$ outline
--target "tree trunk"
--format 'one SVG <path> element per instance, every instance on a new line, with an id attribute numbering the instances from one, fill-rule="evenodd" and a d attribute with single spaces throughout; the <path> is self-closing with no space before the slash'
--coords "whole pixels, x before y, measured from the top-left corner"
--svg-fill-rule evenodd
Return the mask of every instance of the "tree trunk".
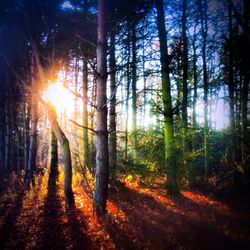
<path id="1" fill-rule="evenodd" d="M 243 71 L 244 76 L 242 90 L 242 112 L 241 110 L 242 116 L 242 161 L 246 161 L 245 160 L 250 153 L 250 144 L 249 135 L 250 137 L 249 130 L 249 120 L 248 116 L 249 112 L 249 95 L 250 79 L 249 58 L 248 56 L 245 61 L 249 62 L 244 66 Z M 244 31 L 244 39 L 246 40 L 246 44 L 249 44 L 250 40 L 249 34 L 250 28 L 249 24 L 250 14 L 250 5 L 249 1 L 245 0 L 244 1 L 244 24 L 245 22 Z M 248 166 L 247 172 L 248 170 L 248 176 L 250 173 L 250 169 Z"/>
<path id="2" fill-rule="evenodd" d="M 87 130 L 88 124 L 88 111 L 87 107 L 88 93 L 88 66 L 86 61 L 84 59 L 83 61 L 83 87 L 82 91 L 83 99 L 83 137 L 83 165 L 84 169 L 87 169 L 88 161 L 88 128 Z"/>
<path id="3" fill-rule="evenodd" d="M 58 159 L 58 148 L 57 139 L 55 134 L 52 129 L 51 134 L 51 154 L 50 167 L 50 171 L 52 172 L 56 170 L 57 169 Z"/>
<path id="4" fill-rule="evenodd" d="M 95 146 L 94 137 L 94 133 L 90 133 L 90 161 L 89 159 L 91 166 L 91 172 L 94 173 L 96 168 L 95 163 Z M 95 105 L 96 107 L 96 88 L 97 88 L 96 84 L 96 80 L 94 77 L 93 81 L 92 90 L 92 96 L 91 100 L 94 106 Z M 91 108 L 90 119 L 90 128 L 93 129 L 94 129 L 94 122 L 95 114 L 96 110 L 95 107 L 93 107 Z"/>
<path id="5" fill-rule="evenodd" d="M 106 31 L 106 0 L 99 0 L 97 7 L 97 30 L 98 34 L 97 43 L 97 104 L 96 127 L 97 132 L 96 137 L 96 185 L 94 197 L 94 210 L 97 216 L 103 216 L 106 212 L 106 204 L 108 196 L 109 170 L 108 138 L 107 123 L 107 98 L 106 94 L 107 68 L 107 63 L 106 54 L 107 50 Z"/>
<path id="6" fill-rule="evenodd" d="M 126 103 L 125 101 L 126 113 L 125 130 L 125 159 L 127 162 L 128 158 L 128 128 L 129 110 L 129 105 L 130 87 L 130 56 L 131 52 L 130 41 L 130 33 L 128 30 L 128 34 L 127 51 L 128 55 L 127 60 L 126 70 L 127 70 L 126 74 L 127 78 L 126 95 Z M 129 29 L 129 24 L 128 27 Z"/>
<path id="7" fill-rule="evenodd" d="M 74 198 L 72 188 L 72 167 L 71 154 L 69 142 L 67 138 L 57 122 L 57 117 L 55 109 L 51 105 L 47 104 L 46 104 L 48 108 L 48 114 L 52 129 L 57 139 L 60 143 L 62 147 L 64 158 L 64 193 L 66 197 L 68 203 L 74 203 Z M 55 146 L 54 144 L 54 148 L 55 150 Z"/>
<path id="8" fill-rule="evenodd" d="M 28 165 L 29 153 L 29 147 L 30 139 L 29 135 L 30 127 L 30 107 L 29 103 L 24 102 L 24 112 L 23 117 L 24 127 L 24 131 L 23 135 L 24 139 L 24 152 L 23 150 L 24 157 L 23 155 L 24 161 L 24 169 L 27 173 L 28 169 Z"/>
<path id="9" fill-rule="evenodd" d="M 197 124 L 196 109 L 198 93 L 197 92 L 198 82 L 197 63 L 196 44 L 196 25 L 195 28 L 194 35 L 192 43 L 193 53 L 193 94 L 192 113 L 192 130 L 193 128 L 192 135 L 192 148 L 193 154 L 196 150 L 197 146 L 196 136 L 197 128 Z"/>
<path id="10" fill-rule="evenodd" d="M 137 144 L 137 100 L 137 85 L 137 68 L 136 70 L 137 64 L 137 54 L 136 43 L 137 39 L 136 34 L 136 28 L 135 24 L 133 24 L 132 29 L 132 62 L 131 67 L 132 65 L 132 134 L 132 141 L 133 155 L 134 159 L 136 158 Z"/>
<path id="11" fill-rule="evenodd" d="M 187 0 L 183 0 L 182 21 L 182 40 L 183 46 L 182 57 L 183 77 L 183 84 L 182 88 L 183 92 L 182 109 L 182 115 L 183 131 L 182 136 L 183 134 L 183 156 L 184 164 L 186 164 L 187 143 L 187 125 L 188 119 L 187 115 L 188 97 L 188 88 L 187 84 L 188 78 L 188 51 L 187 30 L 187 19 L 186 15 L 187 7 Z"/>
<path id="12" fill-rule="evenodd" d="M 0 78 L 0 88 L 3 92 L 2 96 L 1 94 L 0 97 L 0 171 L 4 170 L 5 154 L 5 129 L 6 125 L 5 110 L 6 101 L 5 92 L 6 87 L 5 84 L 5 75 L 4 70 L 0 69 L 0 76 L 1 74 L 2 78 Z"/>
<path id="13" fill-rule="evenodd" d="M 9 120 L 7 114 L 8 110 L 7 112 L 7 104 L 6 102 L 5 111 L 5 141 L 4 139 L 5 143 L 5 147 L 4 154 L 5 155 L 4 160 L 4 170 L 6 173 L 9 169 L 10 147 L 10 130 L 9 125 L 10 127 Z"/>
<path id="14" fill-rule="evenodd" d="M 204 165 L 205 179 L 206 181 L 209 173 L 209 137 L 208 116 L 208 83 L 207 66 L 206 62 L 207 56 L 206 56 L 207 36 L 207 1 L 205 0 L 203 6 L 201 6 L 201 19 L 202 39 L 202 57 L 203 77 L 203 84 L 204 96 L 203 100 L 204 104 Z"/>
<path id="15" fill-rule="evenodd" d="M 169 58 L 167 44 L 167 36 L 165 24 L 165 17 L 164 13 L 163 0 L 155 0 L 157 11 L 157 25 L 159 34 L 160 50 L 161 71 L 162 77 L 162 94 L 163 98 L 164 120 L 164 126 L 165 148 L 165 159 L 167 171 L 167 188 L 169 193 L 174 193 L 178 192 L 176 173 L 176 166 L 174 144 L 173 117 L 172 102 L 170 81 L 169 72 Z"/>
<path id="16" fill-rule="evenodd" d="M 36 167 L 37 144 L 37 133 L 38 113 L 38 99 L 37 101 L 38 88 L 37 84 L 39 84 L 37 80 L 38 80 L 38 66 L 37 55 L 35 50 L 34 49 L 32 54 L 31 71 L 31 91 L 32 89 L 31 96 L 30 104 L 31 110 L 31 129 L 30 142 L 29 149 L 28 170 L 28 176 L 31 178 Z"/>
<path id="17" fill-rule="evenodd" d="M 33 96 L 32 95 L 31 106 L 31 129 L 30 142 L 29 151 L 28 170 L 28 174 L 30 178 L 35 170 L 36 166 L 37 145 L 37 131 L 38 115 L 37 99 Z"/>
<path id="18" fill-rule="evenodd" d="M 4 172 L 6 172 L 9 170 L 10 160 L 10 127 L 9 110 L 9 101 L 8 103 L 9 97 L 7 89 L 9 87 L 7 87 L 9 83 L 8 82 L 8 75 L 6 78 L 5 95 L 5 105 L 4 109 L 5 115 L 5 124 L 4 143 L 5 141 L 4 148 Z"/>
<path id="19" fill-rule="evenodd" d="M 143 47 L 142 58 L 142 62 L 143 80 L 143 102 L 142 123 L 142 127 L 145 132 L 147 124 L 145 124 L 146 122 L 147 104 L 147 89 L 146 91 L 147 85 L 146 67 L 145 52 L 146 47 L 145 45 L 145 41 L 143 38 Z M 145 36 L 145 28 L 143 28 L 143 36 Z"/>
<path id="20" fill-rule="evenodd" d="M 193 129 L 196 130 L 197 126 L 196 108 L 198 94 L 197 93 L 198 80 L 197 67 L 197 63 L 196 46 L 195 44 L 196 40 L 196 36 L 194 33 L 194 38 L 192 46 L 193 46 L 193 79 L 194 83 L 193 90 L 193 111 L 192 116 L 193 122 L 192 120 Z"/>
<path id="21" fill-rule="evenodd" d="M 110 76 L 110 95 L 111 95 L 110 99 L 109 124 L 110 129 L 109 144 L 109 159 L 110 175 L 113 181 L 115 175 L 116 163 L 116 146 L 117 142 L 116 133 L 116 74 L 115 67 L 116 69 L 115 52 L 115 36 L 113 32 L 112 32 L 110 36 L 110 69 L 112 72 Z"/>
<path id="22" fill-rule="evenodd" d="M 229 159 L 231 167 L 233 168 L 235 163 L 236 157 L 236 131 L 235 126 L 236 128 L 235 119 L 235 85 L 234 78 L 233 59 L 232 46 L 231 42 L 233 38 L 233 26 L 232 21 L 233 23 L 232 16 L 232 5 L 231 0 L 229 2 L 228 10 L 229 12 L 229 46 L 228 75 L 228 81 L 229 101 L 230 122 L 231 137 L 230 148 L 230 152 Z"/>

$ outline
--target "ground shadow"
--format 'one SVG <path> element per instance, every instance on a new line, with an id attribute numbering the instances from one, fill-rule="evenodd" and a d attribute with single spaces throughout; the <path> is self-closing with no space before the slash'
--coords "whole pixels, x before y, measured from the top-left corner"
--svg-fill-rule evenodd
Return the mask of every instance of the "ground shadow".
<path id="1" fill-rule="evenodd" d="M 16 221 L 22 209 L 23 199 L 24 195 L 24 191 L 23 187 L 20 186 L 20 183 L 16 182 L 15 184 L 15 192 L 17 194 L 13 201 L 11 197 L 9 197 L 8 201 L 7 201 L 2 204 L 1 211 L 1 215 L 4 215 L 4 219 L 0 226 L 0 247 L 1 249 L 5 249 L 8 245 L 9 240 L 12 232 L 15 226 Z"/>
<path id="2" fill-rule="evenodd" d="M 61 222 L 62 213 L 62 209 L 59 195 L 58 194 L 58 187 L 57 183 L 58 175 L 58 168 L 50 169 L 48 181 L 47 192 L 46 200 L 45 200 L 43 212 L 43 222 L 41 226 L 42 234 L 40 238 L 37 243 L 37 249 L 66 249 L 67 244 L 63 233 Z"/>
<path id="3" fill-rule="evenodd" d="M 85 232 L 87 232 L 87 227 L 86 223 L 82 220 L 79 219 L 82 218 L 81 212 L 77 209 L 74 203 L 72 204 L 67 204 L 66 202 L 66 213 L 69 220 L 69 228 L 72 241 L 72 245 L 73 249 L 93 249 L 93 243 L 90 238 L 89 238 Z"/>
<path id="4" fill-rule="evenodd" d="M 201 249 L 246 249 L 250 242 L 242 239 L 241 231 L 248 227 L 240 222 L 239 218 L 237 219 L 225 212 L 218 210 L 215 204 L 206 205 L 195 201 L 192 199 L 180 193 L 179 195 L 169 197 L 172 201 L 186 213 L 195 213 L 198 220 L 191 226 L 194 241 L 199 243 Z M 228 234 L 226 227 L 223 231 L 221 225 L 226 225 L 230 227 L 230 230 L 234 230 L 238 236 L 234 235 L 239 240 L 234 240 L 226 234 Z M 208 196 L 207 192 L 200 192 L 194 191 L 194 195 L 195 194 L 202 196 L 211 201 L 218 202 L 222 203 Z"/>
<path id="5" fill-rule="evenodd" d="M 182 206 L 195 210 L 199 209 L 203 210 L 202 206 L 183 196 L 172 198 L 175 204 L 169 209 L 167 204 L 162 204 L 152 197 L 128 188 L 124 186 L 119 186 L 118 191 L 110 194 L 110 201 L 114 203 L 116 207 L 124 212 L 129 220 L 128 227 L 125 231 L 121 230 L 118 224 L 116 224 L 112 218 L 109 219 L 111 222 L 109 227 L 107 227 L 113 240 L 118 248 L 131 249 L 131 248 L 166 249 L 174 249 L 178 248 L 189 249 L 230 249 L 237 246 L 237 249 L 244 249 L 246 242 L 242 241 L 234 241 L 222 232 L 218 231 L 217 228 L 198 217 L 194 219 L 183 213 Z"/>
<path id="6" fill-rule="evenodd" d="M 118 224 L 114 219 L 112 215 L 108 214 L 107 214 L 104 222 L 103 220 L 102 223 L 105 229 L 109 234 L 111 238 L 117 249 L 129 249 L 134 250 L 132 249 L 137 249 L 137 245 L 136 243 L 129 233 L 129 232 L 123 229 L 121 229 L 121 225 Z"/>

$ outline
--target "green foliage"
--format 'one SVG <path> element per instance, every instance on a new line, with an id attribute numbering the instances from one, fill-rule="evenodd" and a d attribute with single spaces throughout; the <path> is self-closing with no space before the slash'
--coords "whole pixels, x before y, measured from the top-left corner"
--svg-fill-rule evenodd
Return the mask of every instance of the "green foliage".
<path id="1" fill-rule="evenodd" d="M 230 135 L 227 130 L 223 130 L 225 131 L 211 131 L 210 134 L 210 149 L 209 147 L 210 153 L 210 164 L 212 173 L 216 173 L 220 171 L 222 166 L 223 168 L 225 163 L 223 160 L 227 157 L 227 155 L 229 144 Z"/>
<path id="2" fill-rule="evenodd" d="M 165 167 L 164 152 L 164 136 L 163 131 L 162 131 L 158 129 L 149 129 L 151 130 L 144 131 L 140 131 L 140 133 L 138 133 L 138 138 L 137 159 L 140 164 L 147 166 L 148 170 L 154 172 L 164 172 Z"/>
<path id="3" fill-rule="evenodd" d="M 136 157 L 133 161 L 143 176 L 146 172 L 153 172 L 160 173 L 164 172 L 165 165 L 164 162 L 164 136 L 163 131 L 162 131 L 158 129 L 150 129 L 146 131 L 142 130 L 139 130 L 137 136 L 137 142 Z M 129 136 L 129 141 L 131 141 L 132 134 L 130 135 Z"/>
<path id="4" fill-rule="evenodd" d="M 146 131 L 142 130 L 137 130 L 137 145 L 136 154 L 134 154 L 131 145 L 133 133 L 129 134 L 129 155 L 128 153 L 129 162 L 134 164 L 129 164 L 121 171 L 124 173 L 132 174 L 133 176 L 138 175 L 142 177 L 147 177 L 151 175 L 164 175 L 166 172 L 166 167 L 164 157 L 164 135 L 163 130 L 156 128 L 152 128 Z M 175 147 L 176 159 L 178 170 L 177 174 L 178 176 L 178 181 L 180 188 L 185 188 L 190 186 L 197 177 L 204 177 L 204 141 L 203 139 L 204 133 L 203 129 L 191 130 L 191 129 L 187 131 L 187 152 L 183 153 L 183 136 L 180 130 L 175 132 Z M 224 160 L 226 158 L 228 139 L 228 135 L 227 131 L 210 131 L 209 136 L 209 146 L 210 156 L 209 161 L 211 170 L 210 175 L 219 172 L 225 163 Z"/>

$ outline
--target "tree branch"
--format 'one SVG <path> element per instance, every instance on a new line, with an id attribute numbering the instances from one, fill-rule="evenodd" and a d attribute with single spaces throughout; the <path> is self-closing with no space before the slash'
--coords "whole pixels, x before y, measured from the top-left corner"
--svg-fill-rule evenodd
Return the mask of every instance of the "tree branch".
<path id="1" fill-rule="evenodd" d="M 84 126 L 70 119 L 68 120 L 79 127 L 90 130 L 91 131 L 96 134 L 97 132 L 97 131 L 91 128 L 87 127 Z"/>

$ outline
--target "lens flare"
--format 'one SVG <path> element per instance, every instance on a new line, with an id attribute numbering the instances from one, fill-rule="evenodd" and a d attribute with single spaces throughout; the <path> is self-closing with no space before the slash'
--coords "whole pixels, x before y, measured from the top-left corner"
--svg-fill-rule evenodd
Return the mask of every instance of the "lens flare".
<path id="1" fill-rule="evenodd" d="M 44 100 L 51 103 L 55 108 L 57 112 L 57 114 L 66 113 L 68 117 L 70 117 L 74 111 L 74 98 L 71 92 L 64 87 L 62 82 L 58 81 L 54 83 L 50 83 L 48 87 L 44 92 L 42 97 L 43 97 Z"/>

